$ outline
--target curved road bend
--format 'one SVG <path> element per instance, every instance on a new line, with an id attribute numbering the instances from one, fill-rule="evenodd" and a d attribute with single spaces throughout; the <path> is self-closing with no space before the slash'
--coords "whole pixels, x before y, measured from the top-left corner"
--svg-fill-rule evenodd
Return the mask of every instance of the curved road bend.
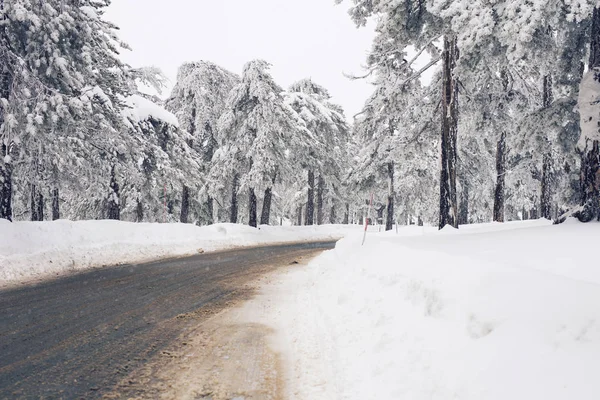
<path id="1" fill-rule="evenodd" d="M 132 371 L 142 366 L 178 337 L 190 322 L 185 318 L 176 317 L 189 313 L 202 314 L 217 311 L 226 307 L 228 302 L 249 297 L 251 291 L 246 284 L 272 270 L 293 263 L 297 258 L 314 255 L 335 246 L 335 241 L 274 246 L 226 251 L 140 265 L 129 265 L 90 271 L 31 286 L 0 291 L 0 398 L 99 398 Z"/>

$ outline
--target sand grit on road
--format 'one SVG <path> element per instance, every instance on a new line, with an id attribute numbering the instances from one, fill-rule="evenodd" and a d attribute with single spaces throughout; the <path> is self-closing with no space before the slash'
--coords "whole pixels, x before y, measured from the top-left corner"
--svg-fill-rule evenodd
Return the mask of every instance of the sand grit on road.
<path id="1" fill-rule="evenodd" d="M 274 333 L 270 327 L 253 322 L 253 316 L 247 314 L 260 303 L 254 304 L 251 300 L 262 286 L 268 285 L 275 276 L 290 268 L 302 267 L 322 251 L 300 252 L 284 262 L 290 267 L 275 270 L 275 265 L 265 265 L 265 275 L 243 284 L 243 290 L 239 290 L 236 297 L 195 312 L 179 315 L 173 323 L 186 323 L 184 331 L 174 344 L 146 363 L 144 367 L 129 374 L 110 392 L 102 397 L 109 399 L 126 398 L 135 399 L 155 398 L 160 399 L 253 400 L 285 400 L 285 374 L 282 368 L 281 354 L 273 350 L 271 339 Z M 232 281 L 231 285 L 236 286 L 237 282 Z"/>

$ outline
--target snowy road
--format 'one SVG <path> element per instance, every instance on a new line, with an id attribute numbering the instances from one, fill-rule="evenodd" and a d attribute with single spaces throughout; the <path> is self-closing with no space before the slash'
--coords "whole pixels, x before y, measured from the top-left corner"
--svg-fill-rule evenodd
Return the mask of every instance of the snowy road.
<path id="1" fill-rule="evenodd" d="M 308 243 L 238 250 L 200 255 L 190 258 L 97 270 L 33 286 L 0 291 L 0 398 L 81 398 L 100 397 L 110 391 L 133 371 L 145 367 L 172 346 L 182 333 L 201 321 L 237 301 L 247 299 L 252 292 L 249 282 L 274 269 L 292 263 L 297 259 L 334 246 L 334 242 Z M 137 393 L 121 393 L 130 397 Z M 193 314 L 195 318 L 185 318 Z"/>

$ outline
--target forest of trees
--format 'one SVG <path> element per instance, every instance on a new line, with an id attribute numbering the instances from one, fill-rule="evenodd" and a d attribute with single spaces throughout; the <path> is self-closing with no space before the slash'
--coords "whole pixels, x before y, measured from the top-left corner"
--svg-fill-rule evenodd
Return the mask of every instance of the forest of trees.
<path id="1" fill-rule="evenodd" d="M 270 73 L 270 63 L 259 59 L 247 62 L 240 76 L 208 61 L 192 62 L 181 65 L 174 88 L 166 100 L 139 92 L 139 84 L 163 90 L 166 78 L 155 68 L 134 68 L 121 62 L 119 52 L 128 47 L 117 38 L 117 28 L 103 18 L 109 0 L 68 0 L 54 3 L 43 0 L 4 0 L 0 2 L 0 138 L 0 218 L 12 220 L 105 219 L 152 222 L 278 224 L 284 221 L 300 225 L 362 222 L 365 217 L 378 218 L 390 230 L 395 223 L 449 225 L 545 217 L 557 220 L 570 214 L 585 222 L 600 218 L 600 13 L 592 0 L 554 0 L 542 2 L 426 0 L 351 0 L 350 16 L 359 27 L 375 21 L 376 36 L 362 76 L 373 84 L 374 91 L 359 114 L 349 117 L 332 100 L 327 88 L 303 78 L 286 89 L 279 86 Z M 366 215 L 371 192 L 375 199 L 373 215 Z M 427 71 L 432 79 L 421 79 Z"/>

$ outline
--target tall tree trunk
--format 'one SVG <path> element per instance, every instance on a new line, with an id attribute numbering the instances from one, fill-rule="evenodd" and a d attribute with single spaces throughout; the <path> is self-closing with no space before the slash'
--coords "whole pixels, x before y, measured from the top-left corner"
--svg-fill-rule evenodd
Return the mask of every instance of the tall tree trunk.
<path id="1" fill-rule="evenodd" d="M 37 202 L 38 210 L 37 210 L 39 221 L 44 221 L 44 220 L 45 198 L 41 192 L 38 192 L 38 197 Z"/>
<path id="2" fill-rule="evenodd" d="M 207 214 L 207 221 L 208 225 L 211 225 L 215 223 L 214 212 L 214 199 L 210 196 L 209 195 L 206 202 Z"/>
<path id="3" fill-rule="evenodd" d="M 236 173 L 233 178 L 232 191 L 231 203 L 230 210 L 230 223 L 238 223 L 238 197 L 237 199 L 238 191 L 239 179 L 239 175 Z"/>
<path id="4" fill-rule="evenodd" d="M 496 163 L 497 178 L 494 198 L 493 221 L 498 222 L 505 222 L 505 188 L 506 166 L 506 133 L 503 131 L 497 144 Z"/>
<path id="5" fill-rule="evenodd" d="M 31 197 L 30 201 L 31 211 L 31 221 L 44 221 L 44 198 L 42 193 L 38 189 L 37 185 L 31 185 Z"/>
<path id="6" fill-rule="evenodd" d="M 111 170 L 111 178 L 109 190 L 107 215 L 108 219 L 115 220 L 120 220 L 120 188 L 117 181 L 116 176 L 116 171 L 114 165 Z"/>
<path id="7" fill-rule="evenodd" d="M 394 199 L 395 195 L 394 184 L 394 162 L 389 162 L 387 168 L 388 166 L 388 180 L 389 178 L 388 187 L 387 212 L 386 221 L 386 231 L 389 231 L 393 229 L 394 217 Z"/>
<path id="8" fill-rule="evenodd" d="M 457 140 L 458 122 L 458 82 L 457 78 L 454 74 L 455 68 L 459 55 L 456 38 L 449 36 L 445 36 L 444 38 L 442 108 L 441 160 L 442 162 L 440 180 L 440 209 L 439 230 L 448 225 L 458 228 L 458 214 L 456 184 Z"/>
<path id="9" fill-rule="evenodd" d="M 261 215 L 260 224 L 263 225 L 269 225 L 270 219 L 270 213 L 272 198 L 272 188 L 268 187 L 265 191 L 262 210 Z"/>
<path id="10" fill-rule="evenodd" d="M 542 174 L 541 189 L 541 199 L 540 203 L 541 217 L 550 220 L 552 219 L 552 204 L 551 171 L 551 156 L 548 152 L 543 158 Z"/>
<path id="11" fill-rule="evenodd" d="M 138 198 L 136 201 L 136 222 L 143 222 L 144 216 L 144 210 L 142 201 Z"/>
<path id="12" fill-rule="evenodd" d="M 552 157 L 550 152 L 543 155 L 542 168 L 541 193 L 541 218 L 552 219 L 552 194 L 551 179 L 552 173 L 551 169 L 552 163 Z M 543 108 L 548 109 L 551 105 L 553 101 L 553 96 L 552 77 L 549 75 L 545 75 L 543 83 Z"/>
<path id="13" fill-rule="evenodd" d="M 333 203 L 330 209 L 329 222 L 331 224 L 335 224 L 336 222 L 337 217 L 335 201 L 333 201 Z"/>
<path id="14" fill-rule="evenodd" d="M 343 220 L 342 224 L 346 225 L 349 224 L 350 218 L 350 207 L 349 203 L 346 203 L 345 206 L 345 211 Z"/>
<path id="15" fill-rule="evenodd" d="M 589 222 L 596 218 L 600 220 L 600 141 L 593 141 L 591 148 L 587 149 L 582 155 L 580 183 L 582 195 L 582 202 L 583 210 L 579 212 L 578 217 L 581 222 Z"/>
<path id="16" fill-rule="evenodd" d="M 60 206 L 59 193 L 59 189 L 55 188 L 52 193 L 52 220 L 56 220 L 60 219 Z"/>
<path id="17" fill-rule="evenodd" d="M 265 190 L 264 200 L 263 201 L 263 206 L 261 214 L 261 225 L 270 225 L 270 214 L 272 203 L 272 187 L 270 187 Z M 272 182 L 273 186 L 275 185 L 277 176 L 276 173 L 272 178 Z"/>
<path id="18" fill-rule="evenodd" d="M 463 181 L 461 185 L 462 190 L 461 191 L 459 209 L 459 225 L 467 225 L 469 222 L 469 188 L 466 182 Z"/>
<path id="19" fill-rule="evenodd" d="M 305 218 L 305 225 L 310 226 L 308 225 L 313 225 L 314 221 L 314 196 L 315 178 L 314 171 L 308 170 L 308 195 L 306 207 Z"/>
<path id="20" fill-rule="evenodd" d="M 10 143 L 4 143 L 1 144 L 0 161 L 0 219 L 6 219 L 12 222 L 12 165 L 10 162 L 6 162 L 10 152 Z M 1 71 L 0 72 L 0 98 L 8 100 L 10 98 L 12 83 L 12 75 L 5 65 L 0 64 Z M 3 106 L 0 110 L 0 126 L 5 123 L 6 111 Z"/>
<path id="21" fill-rule="evenodd" d="M 12 222 L 12 165 L 0 159 L 0 219 L 6 219 Z M 0 155 L 4 159 L 8 154 L 8 146 L 2 144 L 2 152 Z"/>
<path id="22" fill-rule="evenodd" d="M 594 140 L 590 143 L 586 143 L 586 146 L 581 157 L 581 167 L 580 180 L 582 207 L 582 211 L 578 212 L 578 217 L 581 222 L 588 222 L 594 219 L 600 220 L 600 141 Z M 600 9 L 596 7 L 593 12 L 591 36 L 589 70 L 600 70 Z M 596 74 L 593 79 L 600 80 L 600 77 Z"/>
<path id="23" fill-rule="evenodd" d="M 321 175 L 319 175 L 317 187 L 317 225 L 323 225 L 324 209 L 323 211 L 324 206 L 323 202 L 324 202 L 325 181 Z"/>
<path id="24" fill-rule="evenodd" d="M 186 224 L 188 223 L 189 215 L 189 204 L 190 198 L 189 189 L 185 184 L 184 186 L 183 184 L 181 209 L 180 222 Z"/>
<path id="25" fill-rule="evenodd" d="M 300 205 L 297 210 L 297 226 L 301 226 L 302 224 L 302 213 L 303 207 L 304 206 Z"/>
<path id="26" fill-rule="evenodd" d="M 257 227 L 257 199 L 254 188 L 250 188 L 249 191 L 249 200 L 248 204 L 249 218 L 249 226 L 253 227 Z"/>
<path id="27" fill-rule="evenodd" d="M 38 206 L 37 202 L 38 198 L 37 188 L 36 185 L 32 184 L 31 187 L 30 201 L 31 215 L 31 221 L 35 222 L 36 221 L 40 221 L 38 214 Z"/>

